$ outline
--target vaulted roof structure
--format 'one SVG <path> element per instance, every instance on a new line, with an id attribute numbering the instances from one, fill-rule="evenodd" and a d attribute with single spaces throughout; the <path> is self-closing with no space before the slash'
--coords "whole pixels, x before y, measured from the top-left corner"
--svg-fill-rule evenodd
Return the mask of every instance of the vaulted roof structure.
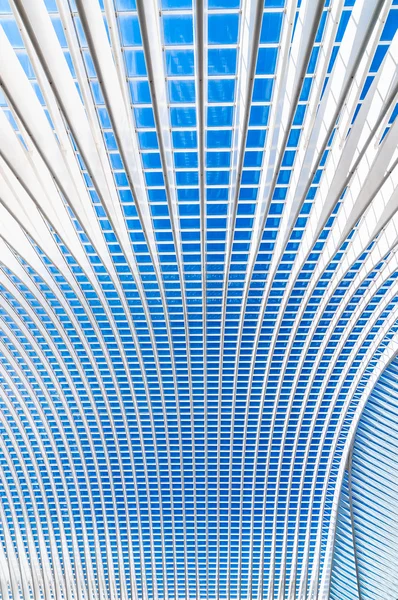
<path id="1" fill-rule="evenodd" d="M 0 597 L 5 600 L 395 600 L 398 545 L 397 512 L 398 310 L 398 107 L 398 0 L 0 0 Z"/>

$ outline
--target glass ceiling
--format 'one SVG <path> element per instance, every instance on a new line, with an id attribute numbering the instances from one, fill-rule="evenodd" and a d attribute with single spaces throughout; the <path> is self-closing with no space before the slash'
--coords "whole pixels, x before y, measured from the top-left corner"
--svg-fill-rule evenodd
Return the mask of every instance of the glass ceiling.
<path id="1" fill-rule="evenodd" d="M 397 453 L 397 402 L 398 362 L 396 357 L 387 367 L 377 382 L 369 396 L 356 429 L 349 459 L 346 466 L 345 476 L 340 498 L 339 517 L 336 533 L 334 563 L 330 599 L 335 600 L 357 599 L 359 597 L 364 600 L 394 598 L 398 587 L 398 576 L 396 566 L 396 557 L 398 553 L 398 531 L 396 515 L 397 493 Z"/>
<path id="2" fill-rule="evenodd" d="M 358 420 L 378 378 L 398 351 L 398 120 L 398 0 L 0 0 L 0 594 L 3 599 L 85 600 L 226 599 L 303 600 L 332 598 L 346 561 L 350 588 L 355 539 L 346 532 L 349 514 L 347 465 Z M 376 568 L 364 547 L 361 578 Z M 355 481 L 356 502 L 361 504 L 361 473 Z"/>

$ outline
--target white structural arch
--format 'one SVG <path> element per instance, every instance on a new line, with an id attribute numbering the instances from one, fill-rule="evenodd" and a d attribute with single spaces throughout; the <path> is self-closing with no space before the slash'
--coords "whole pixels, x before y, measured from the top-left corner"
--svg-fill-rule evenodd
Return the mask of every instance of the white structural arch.
<path id="1" fill-rule="evenodd" d="M 396 444 L 389 418 L 397 415 L 398 265 L 398 2 L 387 0 L 0 0 L 0 597 L 4 600 L 328 600 L 386 598 L 395 587 L 393 555 L 398 534 L 388 520 L 396 502 Z M 379 563 L 362 538 L 374 535 L 376 513 L 381 514 L 386 537 L 375 536 Z M 376 465 L 381 464 L 385 494 Z"/>

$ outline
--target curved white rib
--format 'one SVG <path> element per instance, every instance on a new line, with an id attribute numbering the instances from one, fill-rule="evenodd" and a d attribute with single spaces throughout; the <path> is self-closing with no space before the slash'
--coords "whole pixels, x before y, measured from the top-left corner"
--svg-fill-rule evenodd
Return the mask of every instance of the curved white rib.
<path id="1" fill-rule="evenodd" d="M 397 80 L 398 9 L 390 1 L 318 2 L 235 0 L 228 2 L 172 0 L 4 0 L 0 12 L 0 590 L 6 600 L 82 600 L 214 598 L 219 600 L 328 598 L 339 494 L 349 445 L 365 397 L 384 366 L 396 352 L 397 320 L 398 171 Z"/>

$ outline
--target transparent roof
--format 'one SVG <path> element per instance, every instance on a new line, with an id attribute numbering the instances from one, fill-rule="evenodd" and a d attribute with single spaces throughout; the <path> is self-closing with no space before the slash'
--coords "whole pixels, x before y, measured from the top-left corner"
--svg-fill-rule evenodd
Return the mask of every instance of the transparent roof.
<path id="1" fill-rule="evenodd" d="M 355 537 L 349 535 L 350 505 L 346 465 L 356 424 L 375 382 L 397 351 L 397 117 L 398 1 L 325 0 L 0 0 L 0 593 L 3 598 L 145 599 L 326 598 L 342 583 L 347 598 L 355 598 Z M 363 546 L 361 577 L 368 587 L 375 567 Z M 361 499 L 362 463 L 358 454 L 357 505 Z"/>

